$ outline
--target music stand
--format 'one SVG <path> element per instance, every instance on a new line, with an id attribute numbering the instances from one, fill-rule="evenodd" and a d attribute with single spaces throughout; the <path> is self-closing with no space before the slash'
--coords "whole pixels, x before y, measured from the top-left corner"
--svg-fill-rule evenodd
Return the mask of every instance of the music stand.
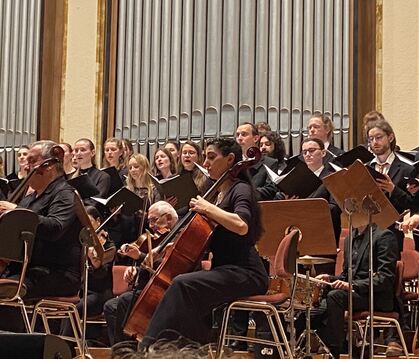
<path id="1" fill-rule="evenodd" d="M 302 239 L 298 245 L 298 250 L 300 255 L 336 255 L 336 244 L 331 217 L 329 206 L 325 199 L 301 199 L 274 201 L 265 201 L 259 202 L 261 209 L 261 223 L 264 230 L 257 245 L 259 253 L 263 256 L 270 257 L 274 256 L 280 241 L 286 233 L 288 228 L 293 226 L 298 228 L 302 235 Z"/>
<path id="2" fill-rule="evenodd" d="M 331 217 L 329 206 L 325 199 L 301 199 L 274 201 L 267 201 L 259 202 L 261 209 L 261 223 L 264 230 L 257 245 L 260 255 L 270 258 L 274 256 L 279 243 L 288 231 L 293 228 L 299 228 L 302 238 L 298 245 L 298 249 L 299 255 L 336 255 L 336 244 Z M 300 343 L 306 338 L 305 355 L 310 356 L 310 336 L 308 330 L 312 333 L 309 324 L 305 331 L 299 338 Z M 293 324 L 293 318 L 291 318 L 291 333 L 290 346 L 292 351 L 295 352 L 295 336 Z M 311 291 L 310 294 L 310 299 L 307 303 L 306 308 L 306 312 L 310 313 L 309 307 L 311 304 Z M 315 332 L 314 333 L 321 344 L 325 346 Z M 307 287 L 309 287 L 309 282 L 307 281 Z M 293 316 L 293 309 L 290 314 Z M 307 323 L 309 322 L 309 315 Z"/>
<path id="3" fill-rule="evenodd" d="M 340 171 L 323 178 L 323 182 L 338 204 L 342 211 L 348 213 L 351 226 L 357 228 L 367 226 L 368 230 L 369 246 L 369 308 L 370 330 L 370 357 L 373 358 L 373 342 L 374 338 L 373 317 L 374 308 L 373 303 L 373 258 L 372 235 L 372 224 L 375 223 L 382 229 L 386 229 L 399 218 L 399 214 L 379 187 L 370 173 L 365 167 L 360 160 L 356 160 L 348 169 L 343 169 Z M 352 292 L 350 289 L 348 299 L 348 310 L 351 319 L 353 310 L 352 305 Z M 349 235 L 349 241 L 350 257 L 349 261 L 352 265 L 352 235 Z M 350 321 L 350 343 L 352 342 L 352 324 Z M 352 278 L 350 278 L 350 288 L 352 288 Z M 348 211 L 348 204 L 350 201 L 349 209 Z"/>

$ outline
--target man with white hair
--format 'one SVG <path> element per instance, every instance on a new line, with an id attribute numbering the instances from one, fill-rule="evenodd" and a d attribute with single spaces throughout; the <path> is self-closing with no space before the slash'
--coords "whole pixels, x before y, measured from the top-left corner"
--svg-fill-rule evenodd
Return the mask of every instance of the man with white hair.
<path id="1" fill-rule="evenodd" d="M 111 345 L 117 343 L 126 339 L 123 329 L 127 315 L 130 311 L 131 303 L 134 303 L 140 292 L 147 283 L 149 279 L 149 272 L 136 266 L 130 266 L 125 270 L 124 279 L 127 283 L 132 283 L 138 275 L 136 286 L 133 290 L 124 293 L 118 297 L 108 300 L 104 306 L 104 314 L 108 329 L 109 340 Z M 178 216 L 174 208 L 168 202 L 162 201 L 158 201 L 150 206 L 148 213 L 148 225 L 155 235 L 164 236 L 174 227 L 178 220 Z M 128 244 L 121 247 L 120 254 L 128 256 L 136 260 L 144 259 L 144 256 L 135 245 Z M 154 266 L 156 267 L 161 261 L 155 261 Z"/>

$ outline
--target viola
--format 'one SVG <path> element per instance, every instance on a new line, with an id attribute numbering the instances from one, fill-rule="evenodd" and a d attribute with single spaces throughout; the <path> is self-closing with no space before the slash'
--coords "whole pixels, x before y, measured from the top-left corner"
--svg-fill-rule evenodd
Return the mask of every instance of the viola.
<path id="1" fill-rule="evenodd" d="M 158 304 L 162 298 L 166 290 L 172 282 L 173 278 L 180 274 L 193 271 L 199 264 L 206 250 L 215 225 L 200 214 L 190 211 L 176 225 L 172 230 L 164 239 L 157 248 L 159 253 L 170 243 L 173 243 L 169 251 L 167 251 L 160 265 L 153 274 L 148 283 L 141 292 L 128 318 L 123 331 L 130 336 L 134 336 L 138 339 L 142 338 Z M 207 192 L 203 197 L 205 199 L 212 198 L 220 186 L 227 178 L 236 178 L 240 171 L 245 169 L 255 164 L 260 158 L 260 152 L 258 148 L 251 147 L 246 154 L 248 159 L 237 163 L 223 174 Z"/>

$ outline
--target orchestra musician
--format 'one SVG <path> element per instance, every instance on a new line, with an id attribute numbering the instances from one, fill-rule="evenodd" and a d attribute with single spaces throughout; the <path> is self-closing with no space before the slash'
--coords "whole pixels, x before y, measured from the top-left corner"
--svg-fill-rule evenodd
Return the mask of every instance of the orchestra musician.
<path id="1" fill-rule="evenodd" d="M 211 266 L 207 265 L 204 269 L 176 276 L 158 305 L 144 335 L 141 345 L 144 349 L 152 344 L 160 336 L 164 336 L 164 330 L 174 330 L 186 337 L 201 343 L 207 343 L 211 340 L 210 335 L 212 324 L 212 310 L 222 304 L 243 297 L 265 293 L 268 285 L 268 277 L 261 260 L 254 246 L 258 239 L 261 228 L 259 211 L 254 190 L 246 173 L 242 172 L 235 179 L 229 178 L 220 185 L 217 204 L 212 204 L 201 197 L 191 199 L 190 204 L 191 210 L 201 214 L 217 224 L 212 234 L 209 248 L 212 254 Z M 241 160 L 242 156 L 240 147 L 233 139 L 222 138 L 207 141 L 205 165 L 212 179 L 217 180 L 236 163 Z"/>
<path id="2" fill-rule="evenodd" d="M 56 144 L 51 141 L 37 141 L 32 144 L 27 156 L 28 170 L 35 169 L 29 183 L 33 191 L 30 195 L 25 196 L 18 205 L 5 201 L 0 201 L 0 212 L 14 209 L 18 206 L 32 210 L 39 216 L 39 223 L 35 237 L 31 259 L 26 273 L 25 282 L 27 291 L 25 299 L 49 296 L 69 296 L 76 295 L 80 288 L 80 266 L 81 246 L 78 238 L 81 226 L 76 216 L 74 202 L 74 189 L 66 182 L 61 162 L 55 161 L 44 162 L 51 157 L 50 150 Z M 20 268 L 11 264 L 6 270 L 6 275 L 11 278 L 18 275 Z M 1 321 L 6 327 L 9 322 L 3 315 Z"/>
<path id="3" fill-rule="evenodd" d="M 311 318 L 312 328 L 317 329 L 320 336 L 330 350 L 335 359 L 338 359 L 343 350 L 345 335 L 345 312 L 348 308 L 348 268 L 350 264 L 348 260 L 348 237 L 345 241 L 343 272 L 338 276 L 326 274 L 320 274 L 315 278 L 330 282 L 332 289 L 320 303 L 319 307 L 311 309 Z M 381 231 L 377 226 L 373 224 L 373 233 L 374 279 L 374 309 L 378 311 L 391 311 L 395 308 L 394 285 L 397 256 L 397 242 L 393 233 L 389 230 Z M 368 310 L 369 304 L 369 247 L 368 230 L 364 228 L 354 230 L 353 237 L 353 311 Z M 297 334 L 303 330 L 305 317 L 301 316 L 296 322 Z M 387 351 L 399 349 L 397 343 L 390 343 Z"/>
<path id="4" fill-rule="evenodd" d="M 125 270 L 124 279 L 127 283 L 132 283 L 137 275 L 136 285 L 132 290 L 125 293 L 116 298 L 109 299 L 104 306 L 104 314 L 108 329 L 109 340 L 112 345 L 126 339 L 123 332 L 124 323 L 130 307 L 135 300 L 139 293 L 138 291 L 142 289 L 149 279 L 149 272 L 136 266 L 130 266 Z M 162 239 L 174 226 L 178 219 L 177 213 L 171 205 L 164 201 L 158 201 L 150 206 L 148 213 L 148 220 L 149 226 L 153 233 L 152 240 L 156 240 L 158 235 Z M 124 244 L 119 251 L 119 255 L 127 256 L 138 261 L 145 259 L 145 254 L 141 253 L 137 245 L 135 243 L 131 244 Z M 160 261 L 156 260 L 155 265 L 156 267 Z"/>
<path id="5" fill-rule="evenodd" d="M 87 295 L 87 315 L 90 317 L 99 315 L 102 313 L 104 303 L 113 296 L 112 289 L 113 284 L 112 271 L 112 260 L 105 263 L 99 259 L 96 252 L 93 247 L 88 249 L 87 254 L 91 268 L 90 268 L 88 276 L 88 290 L 86 295 L 84 292 L 82 296 Z M 98 210 L 92 206 L 86 206 L 86 212 L 94 230 L 96 230 L 102 223 L 102 217 Z M 111 249 L 115 245 L 106 231 L 102 229 L 98 234 L 99 241 L 105 250 Z M 67 319 L 61 322 L 61 335 L 67 336 L 71 336 L 73 332 L 70 321 Z M 76 305 L 76 307 L 81 318 L 84 302 L 83 297 Z"/>

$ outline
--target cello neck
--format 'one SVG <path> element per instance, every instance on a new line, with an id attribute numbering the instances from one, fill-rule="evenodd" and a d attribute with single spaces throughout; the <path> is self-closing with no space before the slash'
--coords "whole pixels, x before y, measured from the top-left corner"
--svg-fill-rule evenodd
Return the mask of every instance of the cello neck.
<path id="1" fill-rule="evenodd" d="M 232 167 L 223 173 L 221 176 L 202 197 L 207 200 L 211 198 L 225 181 L 230 178 L 236 178 L 240 171 L 246 169 L 254 164 L 259 161 L 260 157 L 260 153 L 258 149 L 251 148 L 254 154 L 254 157 L 249 159 L 238 162 Z M 160 244 L 157 248 L 157 252 L 160 253 L 165 247 L 168 243 L 172 242 L 181 228 L 185 225 L 192 220 L 196 213 L 190 210 L 180 221 L 178 221 L 172 230 Z"/>

